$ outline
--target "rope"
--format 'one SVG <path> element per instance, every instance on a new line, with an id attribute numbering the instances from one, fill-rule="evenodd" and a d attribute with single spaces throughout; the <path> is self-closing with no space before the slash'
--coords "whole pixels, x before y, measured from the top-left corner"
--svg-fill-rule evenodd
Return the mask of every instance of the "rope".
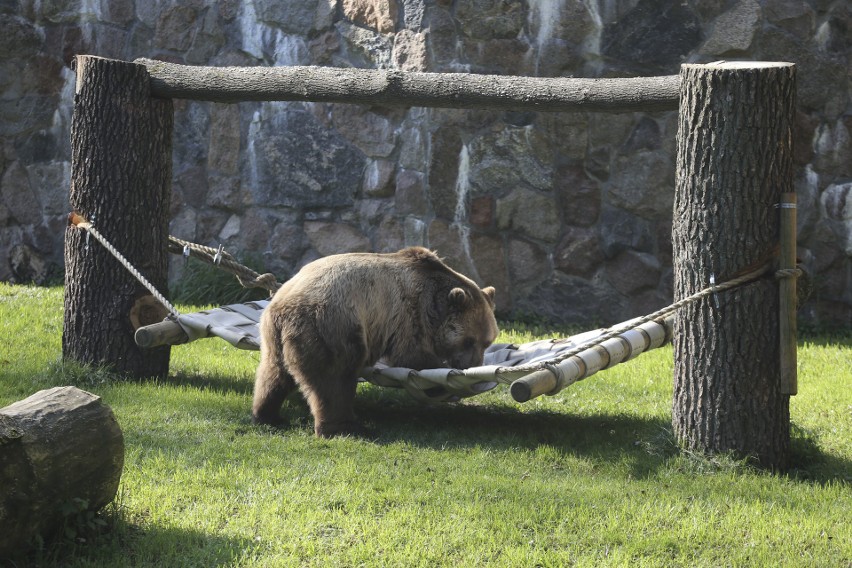
<path id="1" fill-rule="evenodd" d="M 776 271 L 774 275 L 776 279 L 791 278 L 797 278 L 803 275 L 803 270 L 799 268 L 794 268 L 790 269 L 780 269 Z"/>
<path id="2" fill-rule="evenodd" d="M 86 231 L 90 234 L 103 245 L 105 249 L 109 252 L 164 306 L 173 316 L 177 317 L 181 315 L 174 306 L 126 259 L 106 238 L 97 231 L 91 223 L 81 216 L 73 212 L 69 217 L 69 221 L 75 226 Z"/>
<path id="3" fill-rule="evenodd" d="M 274 275 L 270 273 L 260 274 L 243 265 L 236 262 L 232 256 L 221 248 L 217 249 L 186 241 L 173 236 L 169 236 L 169 253 L 192 256 L 222 269 L 234 275 L 244 288 L 262 288 L 274 293 L 281 286 Z"/>
<path id="4" fill-rule="evenodd" d="M 715 284 L 659 310 L 638 319 L 631 320 L 630 325 L 611 328 L 602 335 L 586 342 L 547 361 L 523 366 L 498 368 L 496 374 L 510 372 L 515 373 L 519 372 L 530 373 L 548 368 L 555 365 L 588 349 L 601 344 L 643 324 L 654 321 L 658 321 L 675 312 L 682 307 L 696 302 L 710 295 L 733 288 L 757 279 L 770 270 L 771 265 L 767 263 L 762 267 L 720 284 Z M 793 277 L 799 274 L 801 269 L 792 269 L 790 270 L 780 270 L 775 273 L 777 277 Z"/>

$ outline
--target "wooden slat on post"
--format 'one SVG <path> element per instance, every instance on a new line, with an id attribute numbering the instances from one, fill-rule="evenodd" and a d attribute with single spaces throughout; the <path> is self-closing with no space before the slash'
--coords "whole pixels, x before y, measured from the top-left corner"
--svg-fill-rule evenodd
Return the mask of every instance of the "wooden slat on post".
<path id="1" fill-rule="evenodd" d="M 705 287 L 713 276 L 720 283 L 747 271 L 776 261 L 779 230 L 777 208 L 782 194 L 792 192 L 792 132 L 795 98 L 795 65 L 788 63 L 745 62 L 682 66 L 673 234 L 674 291 L 676 301 Z M 789 463 L 790 447 L 789 396 L 782 391 L 779 379 L 779 315 L 776 279 L 768 277 L 681 308 L 676 321 L 674 339 L 675 362 L 673 426 L 677 439 L 689 449 L 705 453 L 730 453 L 754 459 L 766 467 L 782 469 Z"/>
<path id="2" fill-rule="evenodd" d="M 85 217 L 143 274 L 162 292 L 167 292 L 168 260 L 167 245 L 172 163 L 171 149 L 173 108 L 171 100 L 152 98 L 148 73 L 142 65 L 90 56 L 77 56 L 76 61 L 77 84 L 71 130 L 72 144 L 70 202 L 72 209 Z M 63 357 L 83 363 L 107 366 L 120 373 L 138 377 L 163 376 L 168 373 L 169 347 L 144 351 L 135 344 L 130 310 L 149 293 L 104 249 L 79 229 L 70 226 L 66 231 L 65 250 L 65 304 L 63 338 Z M 148 324 L 163 318 L 164 312 L 150 314 Z"/>
<path id="3" fill-rule="evenodd" d="M 797 323 L 796 319 L 797 301 L 797 281 L 795 276 L 787 275 L 781 277 L 779 283 L 780 321 L 779 338 L 781 386 L 782 394 L 797 395 Z M 796 248 L 797 198 L 795 193 L 785 193 L 781 196 L 780 207 L 780 244 L 779 267 L 782 271 L 796 269 Z"/>

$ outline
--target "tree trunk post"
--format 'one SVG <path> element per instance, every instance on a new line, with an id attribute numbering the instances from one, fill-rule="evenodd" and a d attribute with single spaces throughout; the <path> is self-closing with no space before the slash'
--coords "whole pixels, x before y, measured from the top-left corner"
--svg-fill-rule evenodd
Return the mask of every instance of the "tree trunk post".
<path id="1" fill-rule="evenodd" d="M 171 151 L 173 109 L 172 100 L 153 98 L 150 94 L 150 80 L 146 68 L 142 65 L 89 56 L 79 56 L 75 59 L 77 80 L 71 131 L 72 145 L 70 204 L 72 209 L 87 219 L 159 290 L 166 294 L 168 270 L 167 248 L 172 160 Z M 63 357 L 86 364 L 105 365 L 117 372 L 136 377 L 163 376 L 167 375 L 170 351 L 167 346 L 144 351 L 135 345 L 131 310 L 138 325 L 146 325 L 162 319 L 166 310 L 146 309 L 140 318 L 140 306 L 150 306 L 149 293 L 97 242 L 80 229 L 68 227 L 65 237 L 65 304 L 63 338 Z"/>
<path id="2" fill-rule="evenodd" d="M 681 92 L 677 146 L 677 174 L 673 224 L 674 282 L 675 299 L 683 298 L 715 282 L 721 283 L 742 273 L 776 260 L 779 240 L 779 204 L 783 193 L 792 192 L 792 131 L 795 97 L 795 65 L 788 63 L 723 62 L 706 65 L 682 65 Z M 685 448 L 703 453 L 731 453 L 742 458 L 756 459 L 764 468 L 783 469 L 789 464 L 790 442 L 789 395 L 784 393 L 780 377 L 778 283 L 769 276 L 682 308 L 675 322 L 673 426 L 676 437 Z"/>

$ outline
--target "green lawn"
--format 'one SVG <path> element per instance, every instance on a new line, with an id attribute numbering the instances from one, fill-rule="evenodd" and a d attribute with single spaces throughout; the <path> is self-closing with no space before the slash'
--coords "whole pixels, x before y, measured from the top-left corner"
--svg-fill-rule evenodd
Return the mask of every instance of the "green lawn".
<path id="1" fill-rule="evenodd" d="M 236 350 L 216 338 L 173 348 L 170 378 L 163 381 L 119 382 L 104 373 L 61 364 L 62 289 L 0 285 L 0 408 L 49 386 L 73 384 L 100 395 L 115 413 L 126 438 L 125 466 L 118 499 L 101 515 L 108 528 L 80 543 L 67 537 L 8 565 L 136 566 L 852 566 L 852 333 L 808 337 L 800 342 L 799 395 L 791 400 L 795 469 L 785 475 L 765 473 L 726 457 L 710 459 L 680 453 L 671 438 L 672 349 L 662 348 L 568 388 L 557 395 L 518 405 L 504 387 L 456 405 L 424 406 L 398 391 L 367 385 L 359 386 L 358 413 L 380 436 L 376 441 L 313 438 L 310 416 L 301 405 L 284 406 L 291 427 L 280 431 L 251 425 L 249 418 L 253 373 L 260 354 Z M 498 341 L 525 340 L 552 332 L 510 325 Z"/>

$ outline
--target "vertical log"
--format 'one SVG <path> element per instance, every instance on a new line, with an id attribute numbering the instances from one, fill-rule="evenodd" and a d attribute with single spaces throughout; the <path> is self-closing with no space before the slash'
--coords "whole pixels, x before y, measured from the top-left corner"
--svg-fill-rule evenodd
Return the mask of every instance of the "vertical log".
<path id="1" fill-rule="evenodd" d="M 76 62 L 77 81 L 71 130 L 72 144 L 70 207 L 86 218 L 160 290 L 166 293 L 168 220 L 170 198 L 173 109 L 171 100 L 151 98 L 147 69 L 141 65 L 89 56 L 77 56 Z M 137 377 L 167 375 L 170 352 L 167 346 L 145 351 L 136 346 L 130 315 L 134 305 L 149 293 L 95 240 L 88 241 L 83 231 L 68 227 L 65 241 L 65 305 L 63 339 L 63 357 L 84 363 L 108 366 L 118 372 Z"/>
<path id="2" fill-rule="evenodd" d="M 749 268 L 753 269 L 775 259 L 779 237 L 778 204 L 783 193 L 792 191 L 792 128 L 795 97 L 795 65 L 787 63 L 725 62 L 707 65 L 686 65 L 682 67 L 677 159 L 677 175 L 673 225 L 675 296 L 677 300 L 708 286 L 712 276 L 720 283 Z M 754 458 L 765 467 L 783 469 L 788 465 L 790 445 L 789 396 L 783 393 L 780 378 L 778 294 L 776 281 L 768 277 L 681 309 L 676 320 L 674 338 L 675 368 L 673 414 L 674 433 L 686 448 L 705 453 L 725 453 Z"/>

